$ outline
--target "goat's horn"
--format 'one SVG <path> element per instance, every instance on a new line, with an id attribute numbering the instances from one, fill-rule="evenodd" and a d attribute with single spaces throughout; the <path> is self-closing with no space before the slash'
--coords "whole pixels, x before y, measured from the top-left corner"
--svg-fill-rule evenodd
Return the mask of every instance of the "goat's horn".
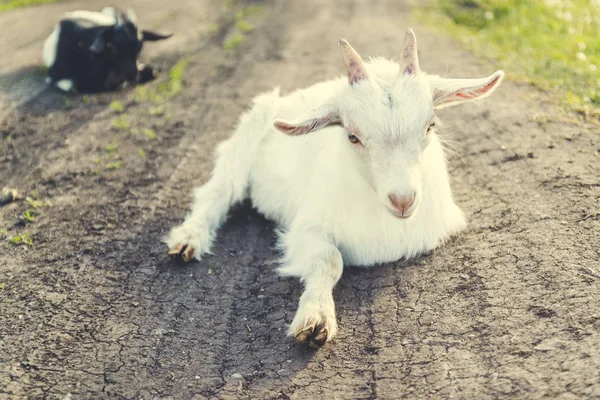
<path id="1" fill-rule="evenodd" d="M 404 68 L 403 73 L 410 75 L 420 72 L 417 47 L 416 37 L 412 29 L 407 29 L 404 40 L 404 45 L 402 53 L 402 57 L 404 64 Z"/>
<path id="2" fill-rule="evenodd" d="M 346 40 L 340 38 L 339 44 L 341 51 L 342 56 L 346 69 L 348 77 L 348 80 L 351 85 L 363 79 L 367 79 L 368 75 L 365 68 L 362 60 L 360 56 L 351 46 Z"/>

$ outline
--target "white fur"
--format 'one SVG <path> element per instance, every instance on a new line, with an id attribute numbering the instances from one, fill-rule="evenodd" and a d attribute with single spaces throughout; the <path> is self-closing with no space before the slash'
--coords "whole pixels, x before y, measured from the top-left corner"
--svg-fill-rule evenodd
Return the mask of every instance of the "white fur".
<path id="1" fill-rule="evenodd" d="M 57 82 L 56 81 L 56 86 L 63 91 L 68 92 L 72 90 L 74 85 L 73 86 L 73 81 L 69 79 L 63 79 Z"/>
<path id="2" fill-rule="evenodd" d="M 453 201 L 443 148 L 435 133 L 425 134 L 434 114 L 434 99 L 440 99 L 440 90 L 459 91 L 466 86 L 473 92 L 473 86 L 488 83 L 501 72 L 480 81 L 449 80 L 423 74 L 402 75 L 398 64 L 386 59 L 375 59 L 364 65 L 369 77 L 350 86 L 346 78 L 323 82 L 281 97 L 278 90 L 257 97 L 251 110 L 243 115 L 234 135 L 219 146 L 215 169 L 208 182 L 196 190 L 192 210 L 182 225 L 173 229 L 166 241 L 169 246 L 184 245 L 194 247 L 196 259 L 209 251 L 217 229 L 224 219 L 231 205 L 248 197 L 259 211 L 279 224 L 283 263 L 279 271 L 282 275 L 299 277 L 305 283 L 305 291 L 300 300 L 299 308 L 289 330 L 291 336 L 322 325 L 329 331 L 328 340 L 335 336 L 337 329 L 332 290 L 342 274 L 343 264 L 366 266 L 412 257 L 435 248 L 466 226 L 463 213 Z M 344 127 L 360 133 L 364 148 L 351 143 L 343 126 L 332 126 L 301 136 L 287 136 L 273 128 L 273 121 L 292 120 L 288 125 L 300 124 L 304 121 L 325 121 L 322 116 L 331 114 L 335 109 Z M 409 218 L 400 219 L 395 216 L 388 195 L 416 193 L 414 212 Z"/>
<path id="3" fill-rule="evenodd" d="M 103 12 L 98 12 L 83 10 L 78 10 L 71 12 L 65 13 L 62 19 L 67 19 L 76 21 L 84 26 L 88 25 L 91 26 L 113 26 L 116 22 L 115 9 L 111 7 L 107 7 L 101 11 Z"/>
<path id="4" fill-rule="evenodd" d="M 56 25 L 54 30 L 48 37 L 45 41 L 44 44 L 42 58 L 43 62 L 46 67 L 51 67 L 54 63 L 56 57 L 58 42 L 60 35 L 60 25 Z"/>

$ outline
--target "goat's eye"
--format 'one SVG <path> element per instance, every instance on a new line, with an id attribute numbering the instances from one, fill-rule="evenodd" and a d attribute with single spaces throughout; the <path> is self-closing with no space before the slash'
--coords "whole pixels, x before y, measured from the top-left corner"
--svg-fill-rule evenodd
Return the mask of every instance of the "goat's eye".
<path id="1" fill-rule="evenodd" d="M 348 137 L 349 141 L 354 144 L 359 144 L 361 143 L 359 139 L 354 135 L 350 133 L 349 132 Z"/>
<path id="2" fill-rule="evenodd" d="M 427 129 L 427 134 L 428 134 L 433 130 L 435 126 L 435 122 L 432 122 Z"/>

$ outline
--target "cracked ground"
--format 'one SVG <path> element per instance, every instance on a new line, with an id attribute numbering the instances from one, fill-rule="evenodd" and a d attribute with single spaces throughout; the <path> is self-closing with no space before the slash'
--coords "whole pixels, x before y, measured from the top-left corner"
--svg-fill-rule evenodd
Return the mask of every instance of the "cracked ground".
<path id="1" fill-rule="evenodd" d="M 66 2 L 0 14 L 0 55 L 0 88 L 0 187 L 17 188 L 24 198 L 0 208 L 0 225 L 9 237 L 30 231 L 33 245 L 0 242 L 0 390 L 0 399 L 144 399 L 185 398 L 364 399 L 425 398 L 501 399 L 600 398 L 600 172 L 598 127 L 552 118 L 560 114 L 546 98 L 529 86 L 506 81 L 490 99 L 441 111 L 442 133 L 451 148 L 450 166 L 454 195 L 470 221 L 468 229 L 435 251 L 417 259 L 368 269 L 347 268 L 334 292 L 340 328 L 337 338 L 317 352 L 295 344 L 284 334 L 293 317 L 302 288 L 297 280 L 279 278 L 274 271 L 275 227 L 245 204 L 236 208 L 220 232 L 213 255 L 185 266 L 169 259 L 161 237 L 186 215 L 192 189 L 209 177 L 214 146 L 229 135 L 252 96 L 280 85 L 283 93 L 344 73 L 336 42 L 343 36 L 363 55 L 399 57 L 404 29 L 411 26 L 417 34 L 423 70 L 453 77 L 487 76 L 497 68 L 465 51 L 460 45 L 411 17 L 410 2 L 356 0 L 287 2 L 280 0 L 250 2 L 263 10 L 251 19 L 256 29 L 238 46 L 225 52 L 223 45 L 235 30 L 235 10 L 209 0 L 165 2 L 130 0 L 146 27 L 176 32 L 171 40 L 146 45 L 143 58 L 167 71 L 181 59 L 188 60 L 182 90 L 161 105 L 132 100 L 134 89 L 111 94 L 66 97 L 44 86 L 38 65 L 42 43 L 62 13 L 78 8 L 99 9 L 105 4 L 96 0 Z M 112 126 L 117 116 L 109 105 L 114 100 L 124 103 L 129 129 Z M 30 223 L 22 215 L 31 209 L 36 219 Z"/>

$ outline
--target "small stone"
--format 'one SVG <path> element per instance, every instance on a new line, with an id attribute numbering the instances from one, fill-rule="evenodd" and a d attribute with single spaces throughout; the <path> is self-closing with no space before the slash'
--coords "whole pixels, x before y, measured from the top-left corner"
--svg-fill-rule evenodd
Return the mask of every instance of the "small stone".
<path id="1" fill-rule="evenodd" d="M 194 378 L 194 379 L 199 380 L 200 378 L 199 374 L 198 376 L 197 374 Z"/>
<path id="2" fill-rule="evenodd" d="M 549 351 L 558 350 L 564 348 L 564 344 L 561 340 L 550 338 L 552 339 L 545 339 L 536 346 L 534 348 L 535 350 L 542 351 Z"/>
<path id="3" fill-rule="evenodd" d="M 237 379 L 244 379 L 243 375 L 239 373 L 235 373 L 231 375 L 232 378 Z"/>

